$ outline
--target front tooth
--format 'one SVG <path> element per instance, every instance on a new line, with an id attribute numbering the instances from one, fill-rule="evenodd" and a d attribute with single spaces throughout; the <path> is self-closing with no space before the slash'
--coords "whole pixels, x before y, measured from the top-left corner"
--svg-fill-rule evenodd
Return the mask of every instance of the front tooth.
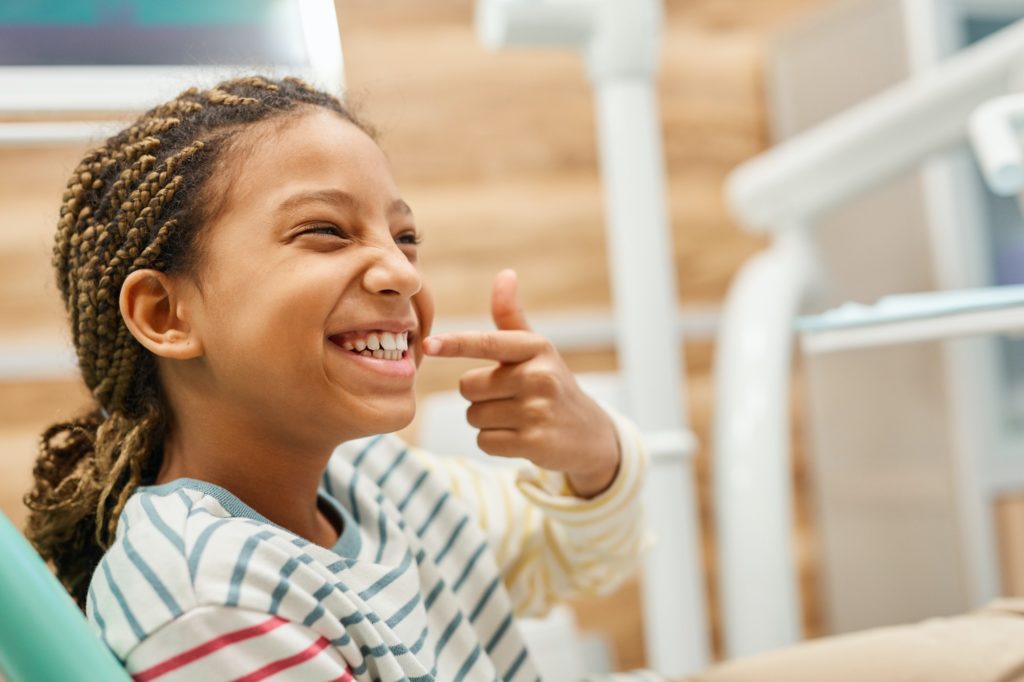
<path id="1" fill-rule="evenodd" d="M 407 332 L 402 332 L 396 336 L 397 348 L 400 352 L 408 349 L 408 343 Z"/>
<path id="2" fill-rule="evenodd" d="M 366 343 L 368 350 L 375 351 L 381 348 L 380 341 L 376 333 L 370 333 L 367 337 Z"/>
<path id="3" fill-rule="evenodd" d="M 387 332 L 386 331 L 381 333 L 380 338 L 381 347 L 386 350 L 395 350 L 397 347 L 395 336 L 393 333 Z"/>
<path id="4" fill-rule="evenodd" d="M 356 339 L 354 343 L 356 350 L 361 351 L 365 350 L 367 346 L 365 339 L 361 338 Z"/>
<path id="5" fill-rule="evenodd" d="M 376 349 L 372 351 L 372 353 L 373 357 L 379 359 L 384 357 L 384 355 L 385 351 L 380 349 Z"/>

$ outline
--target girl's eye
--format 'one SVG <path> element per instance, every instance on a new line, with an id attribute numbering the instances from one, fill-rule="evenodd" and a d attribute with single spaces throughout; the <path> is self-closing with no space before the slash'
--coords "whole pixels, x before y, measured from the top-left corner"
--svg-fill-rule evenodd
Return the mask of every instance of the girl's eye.
<path id="1" fill-rule="evenodd" d="M 398 235 L 395 239 L 399 245 L 418 245 L 422 243 L 422 238 L 417 232 L 406 232 Z"/>
<path id="2" fill-rule="evenodd" d="M 320 234 L 329 236 L 333 236 L 341 238 L 347 238 L 345 234 L 337 227 L 332 225 L 317 225 L 302 231 L 300 234 Z"/>

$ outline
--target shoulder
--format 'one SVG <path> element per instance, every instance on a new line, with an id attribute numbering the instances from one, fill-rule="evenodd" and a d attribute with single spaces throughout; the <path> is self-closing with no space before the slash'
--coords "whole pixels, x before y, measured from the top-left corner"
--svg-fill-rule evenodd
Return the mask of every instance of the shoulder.
<path id="1" fill-rule="evenodd" d="M 121 658 L 155 631 L 193 609 L 208 605 L 249 606 L 264 609 L 281 570 L 288 560 L 302 555 L 306 542 L 266 521 L 238 515 L 230 496 L 224 497 L 214 485 L 205 490 L 174 483 L 140 490 L 130 498 L 120 517 L 116 540 L 102 558 L 93 575 L 88 595 L 87 616 L 109 647 Z"/>

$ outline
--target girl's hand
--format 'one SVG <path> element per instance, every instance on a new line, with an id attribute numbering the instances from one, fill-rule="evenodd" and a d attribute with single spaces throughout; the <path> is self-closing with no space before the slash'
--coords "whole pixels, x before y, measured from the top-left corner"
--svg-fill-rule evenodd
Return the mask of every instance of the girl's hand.
<path id="1" fill-rule="evenodd" d="M 480 430 L 477 441 L 481 449 L 493 455 L 525 457 L 541 467 L 565 473 L 574 492 L 581 497 L 591 497 L 605 490 L 614 479 L 619 463 L 620 453 L 615 427 L 606 412 L 580 389 L 574 377 L 551 342 L 530 330 L 518 301 L 516 272 L 505 269 L 496 276 L 492 297 L 492 315 L 498 331 L 476 331 L 441 334 L 423 340 L 424 354 L 442 357 L 462 357 L 488 359 L 499 362 L 498 366 L 471 370 L 460 378 L 460 393 L 473 404 L 467 410 L 468 423 Z"/>

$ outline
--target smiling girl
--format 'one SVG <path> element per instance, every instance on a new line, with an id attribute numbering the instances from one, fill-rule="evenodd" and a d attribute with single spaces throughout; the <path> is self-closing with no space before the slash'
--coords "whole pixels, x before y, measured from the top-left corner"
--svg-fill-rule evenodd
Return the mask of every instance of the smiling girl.
<path id="1" fill-rule="evenodd" d="M 564 596 L 610 589 L 633 569 L 643 542 L 638 496 L 645 463 L 632 427 L 585 397 L 551 344 L 529 330 L 518 307 L 514 272 L 498 274 L 492 305 L 497 331 L 429 336 L 433 307 L 417 263 L 418 229 L 372 136 L 337 100 L 297 80 L 250 77 L 185 91 L 88 154 L 71 176 L 60 215 L 53 260 L 83 378 L 96 400 L 95 410 L 45 431 L 27 504 L 32 508 L 27 534 L 81 606 L 98 633 L 137 680 L 297 679 L 308 680 L 533 680 L 538 677 L 512 615 L 539 614 Z M 465 374 L 459 387 L 472 404 L 467 415 L 487 453 L 531 459 L 519 472 L 429 456 L 388 435 L 414 418 L 414 374 L 423 354 L 488 358 L 498 364 Z"/>

